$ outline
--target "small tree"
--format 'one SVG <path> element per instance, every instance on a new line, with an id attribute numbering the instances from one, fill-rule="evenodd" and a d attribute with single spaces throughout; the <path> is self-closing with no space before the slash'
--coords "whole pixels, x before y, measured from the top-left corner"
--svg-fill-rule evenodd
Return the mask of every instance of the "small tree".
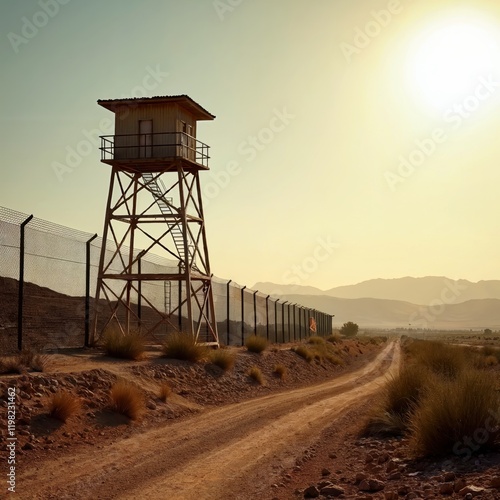
<path id="1" fill-rule="evenodd" d="M 346 322 L 348 323 L 344 323 L 340 329 L 340 332 L 343 336 L 348 337 L 353 337 L 357 335 L 359 329 L 358 325 L 352 322 Z"/>
<path id="2" fill-rule="evenodd" d="M 492 330 L 488 328 L 487 327 L 484 331 L 485 336 L 486 335 L 490 335 L 492 334 Z"/>

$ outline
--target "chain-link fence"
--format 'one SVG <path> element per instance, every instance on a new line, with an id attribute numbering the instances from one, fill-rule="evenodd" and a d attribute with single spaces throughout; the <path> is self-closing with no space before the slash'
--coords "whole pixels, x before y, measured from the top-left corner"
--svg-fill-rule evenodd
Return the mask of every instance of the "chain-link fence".
<path id="1" fill-rule="evenodd" d="M 81 347 L 88 344 L 94 316 L 97 310 L 100 321 L 105 320 L 108 301 L 101 299 L 97 305 L 95 299 L 100 253 L 103 240 L 95 235 L 68 228 L 0 206 L 0 352 L 9 353 L 26 346 L 42 350 Z M 213 277 L 212 284 L 216 317 L 220 342 L 229 345 L 243 345 L 248 335 L 261 335 L 276 344 L 304 339 L 314 331 L 321 336 L 331 333 L 332 319 L 331 315 L 273 298 L 230 281 L 226 281 Z M 159 341 L 176 328 L 181 329 L 186 317 L 186 291 L 181 282 L 161 281 L 141 281 L 141 290 L 130 298 L 132 302 L 142 316 L 140 321 L 146 326 L 157 319 L 148 316 L 149 304 L 141 304 L 141 296 L 147 297 L 150 305 L 170 316 L 170 321 L 152 340 Z M 143 274 L 166 274 L 175 272 L 177 263 L 159 256 L 148 254 L 136 262 Z M 114 252 L 112 243 L 107 241 L 106 252 Z M 140 251 L 134 249 L 134 255 L 140 255 Z"/>

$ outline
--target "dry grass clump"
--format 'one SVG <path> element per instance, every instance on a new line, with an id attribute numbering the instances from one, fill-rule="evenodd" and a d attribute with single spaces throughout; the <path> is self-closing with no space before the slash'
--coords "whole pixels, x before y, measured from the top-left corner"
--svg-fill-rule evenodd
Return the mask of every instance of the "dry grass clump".
<path id="1" fill-rule="evenodd" d="M 498 348 L 490 346 L 483 346 L 480 351 L 481 355 L 486 358 L 495 357 L 497 361 L 497 365 L 499 361 L 500 363 L 500 348 Z"/>
<path id="2" fill-rule="evenodd" d="M 280 364 L 276 365 L 275 366 L 273 372 L 274 374 L 282 380 L 286 377 L 287 371 L 286 367 L 284 365 Z"/>
<path id="3" fill-rule="evenodd" d="M 103 336 L 103 347 L 107 356 L 113 357 L 121 359 L 138 360 L 143 358 L 145 349 L 145 343 L 144 338 L 139 331 L 132 331 L 125 335 L 119 328 L 115 327 L 107 329 Z"/>
<path id="4" fill-rule="evenodd" d="M 49 404 L 49 415 L 54 418 L 62 422 L 66 422 L 68 418 L 77 413 L 81 407 L 80 399 L 67 392 L 60 391 L 52 395 Z"/>
<path id="5" fill-rule="evenodd" d="M 266 338 L 256 335 L 252 335 L 246 339 L 245 344 L 246 347 L 249 352 L 260 353 L 264 351 L 268 346 L 268 342 Z"/>
<path id="6" fill-rule="evenodd" d="M 236 359 L 235 353 L 226 349 L 216 349 L 218 350 L 211 351 L 209 356 L 210 362 L 214 364 L 220 368 L 225 372 L 230 370 L 234 367 Z"/>
<path id="7" fill-rule="evenodd" d="M 298 346 L 290 349 L 301 357 L 305 359 L 308 363 L 312 362 L 314 358 L 314 354 L 305 346 L 301 345 Z"/>
<path id="8" fill-rule="evenodd" d="M 308 339 L 308 343 L 310 344 L 317 345 L 321 345 L 325 344 L 325 339 L 321 337 L 316 335 L 317 336 L 312 336 Z"/>
<path id="9" fill-rule="evenodd" d="M 390 378 L 384 387 L 379 401 L 375 406 L 364 427 L 363 432 L 366 435 L 401 435 L 407 428 L 412 415 L 428 387 L 432 385 L 434 376 L 428 368 L 417 364 L 411 364 L 404 367 L 397 375 Z"/>
<path id="10" fill-rule="evenodd" d="M 253 365 L 248 372 L 248 376 L 255 381 L 260 385 L 264 385 L 264 377 L 259 367 L 254 366 Z"/>
<path id="11" fill-rule="evenodd" d="M 195 338 L 192 335 L 184 333 L 174 333 L 170 335 L 162 346 L 163 356 L 167 358 L 189 361 L 195 363 L 206 357 L 208 353 L 208 349 L 204 346 L 197 343 Z"/>
<path id="12" fill-rule="evenodd" d="M 172 389 L 169 383 L 168 382 L 164 382 L 160 385 L 159 390 L 159 399 L 164 402 L 166 402 L 169 397 L 170 397 L 172 393 Z"/>
<path id="13" fill-rule="evenodd" d="M 342 340 L 342 338 L 339 332 L 334 332 L 328 337 L 327 337 L 326 341 L 331 343 L 333 344 L 340 343 Z"/>
<path id="14" fill-rule="evenodd" d="M 415 362 L 427 367 L 436 374 L 451 378 L 457 377 L 466 367 L 470 365 L 470 361 L 466 355 L 466 351 L 461 347 L 447 345 L 443 343 L 434 341 L 415 341 L 408 346 L 409 353 Z"/>
<path id="15" fill-rule="evenodd" d="M 486 367 L 490 367 L 495 366 L 499 364 L 499 361 L 497 357 L 493 355 L 490 355 L 484 358 L 484 363 Z"/>
<path id="16" fill-rule="evenodd" d="M 490 373 L 472 369 L 468 369 L 459 374 L 454 380 L 444 377 L 434 384 L 432 390 L 426 392 L 412 418 L 410 424 L 412 449 L 419 455 L 441 455 L 451 453 L 461 454 L 466 453 L 470 458 L 471 452 L 491 448 L 498 440 L 500 433 L 498 427 L 494 430 L 490 424 L 492 420 L 492 410 L 500 408 L 500 398 L 495 389 L 495 379 Z M 468 439 L 473 442 L 473 447 L 463 443 Z"/>
<path id="17" fill-rule="evenodd" d="M 42 372 L 46 369 L 49 363 L 49 355 L 37 353 L 31 349 L 24 349 L 15 355 L 0 358 L 0 374 L 21 374 L 27 371 Z"/>
<path id="18" fill-rule="evenodd" d="M 141 414 L 144 409 L 144 398 L 138 387 L 130 382 L 123 380 L 119 380 L 111 387 L 110 394 L 112 405 L 112 409 L 118 413 L 125 415 L 132 420 L 136 420 Z"/>

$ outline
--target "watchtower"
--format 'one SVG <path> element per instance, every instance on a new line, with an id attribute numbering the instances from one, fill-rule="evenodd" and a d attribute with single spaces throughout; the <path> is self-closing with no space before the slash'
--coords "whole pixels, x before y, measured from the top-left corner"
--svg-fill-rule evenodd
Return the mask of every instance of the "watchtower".
<path id="1" fill-rule="evenodd" d="M 218 337 L 199 175 L 200 171 L 208 171 L 209 147 L 197 139 L 197 122 L 201 120 L 213 120 L 215 117 L 186 95 L 143 98 L 99 100 L 98 104 L 115 113 L 115 135 L 101 137 L 101 162 L 112 166 L 99 268 L 96 299 L 105 298 L 109 307 L 104 319 L 96 313 L 93 332 L 97 337 L 113 322 L 124 334 L 137 325 L 146 333 L 162 331 L 184 331 L 192 334 L 198 342 L 218 346 Z M 142 260 L 149 252 L 168 258 L 172 265 L 168 268 L 150 265 L 147 271 Z M 178 290 L 176 304 L 171 304 L 171 289 Z M 158 291 L 163 291 L 163 300 L 158 300 Z M 143 245 L 140 253 L 135 249 L 137 245 Z"/>

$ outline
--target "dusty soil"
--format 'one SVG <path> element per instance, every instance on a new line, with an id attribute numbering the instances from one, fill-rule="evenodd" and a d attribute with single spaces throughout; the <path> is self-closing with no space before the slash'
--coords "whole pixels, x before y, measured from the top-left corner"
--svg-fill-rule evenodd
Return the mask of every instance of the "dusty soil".
<path id="1" fill-rule="evenodd" d="M 387 375 L 396 371 L 400 363 L 399 344 L 393 341 L 382 347 L 357 340 L 342 343 L 338 348 L 345 362 L 343 367 L 317 363 L 308 364 L 285 346 L 258 356 L 240 350 L 234 371 L 225 374 L 211 364 L 203 363 L 193 365 L 161 359 L 152 351 L 148 360 L 138 363 L 115 361 L 79 351 L 68 356 L 56 355 L 50 374 L 0 377 L 0 389 L 14 383 L 20 388 L 20 402 L 17 497 L 31 499 L 143 499 L 246 499 L 282 500 L 314 497 L 372 499 L 465 498 L 458 491 L 468 487 L 476 499 L 500 499 L 500 453 L 481 454 L 465 461 L 460 457 L 451 457 L 445 461 L 411 460 L 407 440 L 359 438 L 360 427 Z M 132 422 L 108 411 L 107 391 L 117 377 L 125 377 L 138 383 L 149 399 L 147 412 L 139 422 Z M 61 387 L 74 390 L 84 399 L 84 413 L 62 425 L 46 416 L 47 397 Z M 175 395 L 162 404 L 155 395 L 159 380 L 171 381 Z M 246 374 L 248 367 L 260 366 L 267 380 L 265 387 L 252 384 Z M 289 374 L 284 382 L 271 374 L 276 363 L 285 365 Z"/>

